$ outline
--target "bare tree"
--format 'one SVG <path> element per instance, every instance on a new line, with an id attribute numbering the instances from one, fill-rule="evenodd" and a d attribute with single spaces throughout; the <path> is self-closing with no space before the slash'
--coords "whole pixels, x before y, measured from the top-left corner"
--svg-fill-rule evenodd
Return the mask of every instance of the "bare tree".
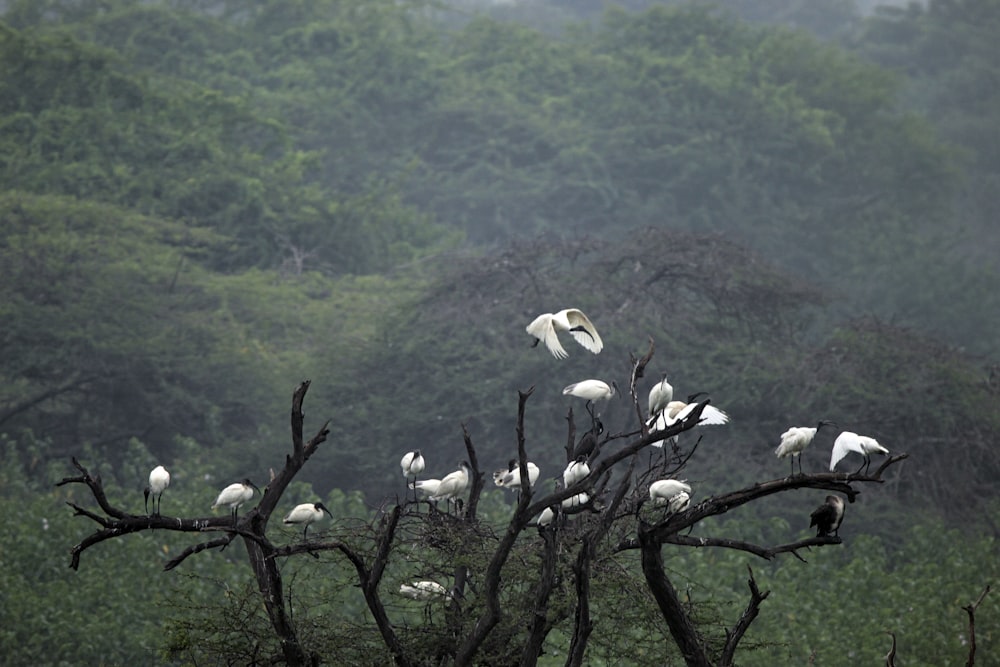
<path id="1" fill-rule="evenodd" d="M 720 643 L 707 640 L 668 576 L 662 558 L 663 545 L 736 549 L 766 559 L 808 548 L 841 544 L 841 538 L 830 534 L 768 547 L 725 537 L 691 536 L 689 530 L 708 519 L 767 496 L 803 488 L 823 489 L 855 501 L 857 484 L 882 483 L 884 472 L 907 455 L 889 456 L 873 474 L 804 474 L 762 482 L 671 511 L 648 504 L 651 482 L 680 474 L 699 446 L 697 441 L 688 451 L 667 444 L 676 436 L 697 426 L 708 400 L 698 403 L 688 416 L 662 431 L 648 431 L 635 387 L 654 351 L 652 340 L 646 356 L 632 362 L 629 394 L 635 406 L 637 429 L 605 434 L 593 416 L 588 430 L 591 473 L 579 481 L 547 493 L 524 484 L 506 528 L 497 532 L 476 517 L 484 479 L 470 432 L 463 426 L 463 439 L 472 471 L 467 502 L 456 504 L 459 512 L 443 511 L 425 499 L 384 504 L 374 518 L 368 540 L 330 540 L 318 537 L 287 546 L 275 546 L 266 535 L 268 521 L 289 483 L 329 434 L 326 424 L 307 442 L 303 441 L 302 403 L 310 383 L 304 382 L 294 391 L 291 410 L 292 448 L 283 468 L 266 487 L 259 504 L 234 523 L 230 517 L 186 518 L 129 515 L 109 502 L 100 479 L 74 459 L 79 476 L 65 478 L 58 484 L 81 483 L 90 489 L 103 515 L 71 503 L 77 515 L 89 517 L 101 526 L 72 549 L 71 567 L 78 569 L 82 551 L 102 541 L 150 529 L 220 534 L 189 547 L 164 566 L 170 571 L 192 555 L 242 539 L 278 646 L 270 661 L 296 666 L 317 664 L 331 658 L 302 644 L 287 608 L 278 560 L 327 552 L 342 555 L 355 569 L 358 586 L 386 651 L 397 665 L 454 664 L 535 665 L 551 630 L 561 626 L 570 638 L 566 665 L 583 665 L 595 622 L 591 614 L 595 568 L 617 554 L 638 550 L 642 578 L 686 664 L 693 666 L 732 665 L 738 645 L 770 593 L 759 589 L 750 569 L 748 603 Z M 449 577 L 448 593 L 437 601 L 445 607 L 444 621 L 425 618 L 424 627 L 436 631 L 433 647 L 416 648 L 409 625 L 391 610 L 387 574 L 403 542 L 418 542 L 428 567 Z M 516 427 L 517 463 L 522 479 L 528 479 L 524 421 L 531 390 L 520 392 Z M 568 413 L 566 459 L 572 461 L 578 447 L 573 412 Z M 660 444 L 664 455 L 643 470 L 641 454 Z M 552 522 L 541 526 L 536 519 L 546 508 L 555 511 Z M 572 605 L 552 604 L 554 595 L 574 599 Z"/>

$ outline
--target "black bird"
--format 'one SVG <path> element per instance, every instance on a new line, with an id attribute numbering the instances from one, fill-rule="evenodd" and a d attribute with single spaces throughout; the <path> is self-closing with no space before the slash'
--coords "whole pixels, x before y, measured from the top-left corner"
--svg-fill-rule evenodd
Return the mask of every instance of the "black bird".
<path id="1" fill-rule="evenodd" d="M 845 507 L 844 502 L 839 496 L 830 495 L 825 498 L 825 503 L 812 512 L 810 527 L 817 526 L 817 537 L 822 537 L 831 535 L 838 536 L 838 532 L 844 516 Z"/>
<path id="2" fill-rule="evenodd" d="M 574 448 L 573 458 L 576 459 L 582 456 L 586 457 L 591 461 L 596 458 L 599 451 L 599 444 L 598 440 L 599 436 L 603 434 L 604 430 L 603 424 L 600 420 L 595 418 L 592 428 L 584 434 Z"/>

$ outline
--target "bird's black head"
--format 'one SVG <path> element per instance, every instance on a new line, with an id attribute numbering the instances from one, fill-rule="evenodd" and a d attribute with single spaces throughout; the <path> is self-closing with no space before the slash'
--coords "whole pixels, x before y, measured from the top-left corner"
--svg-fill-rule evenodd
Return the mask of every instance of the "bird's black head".
<path id="1" fill-rule="evenodd" d="M 611 384 L 614 390 L 614 394 L 620 398 L 621 397 L 621 393 L 618 385 L 616 381 L 612 380 Z"/>
<path id="2" fill-rule="evenodd" d="M 829 420 L 819 420 L 817 427 L 817 431 L 824 427 L 835 427 L 838 425 L 834 422 Z"/>
<path id="3" fill-rule="evenodd" d="M 316 502 L 318 503 L 314 503 L 314 508 L 320 510 L 325 513 L 332 518 L 332 514 L 324 504 L 320 502 Z"/>
<path id="4" fill-rule="evenodd" d="M 243 484 L 251 487 L 255 489 L 259 492 L 261 490 L 248 478 L 246 478 L 242 480 Z"/>
<path id="5" fill-rule="evenodd" d="M 510 459 L 508 462 L 508 472 L 512 472 L 513 471 L 517 468 L 519 464 L 517 459 Z"/>
<path id="6" fill-rule="evenodd" d="M 580 455 L 576 457 L 576 462 L 579 463 L 583 463 L 587 461 L 587 455 L 583 454 Z"/>

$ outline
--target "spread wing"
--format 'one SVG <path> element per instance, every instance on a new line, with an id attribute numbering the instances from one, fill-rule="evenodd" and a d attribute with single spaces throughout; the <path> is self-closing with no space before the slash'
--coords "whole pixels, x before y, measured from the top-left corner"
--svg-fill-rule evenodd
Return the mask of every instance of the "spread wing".
<path id="1" fill-rule="evenodd" d="M 558 359 L 565 359 L 568 355 L 558 339 L 552 320 L 552 314 L 544 314 L 539 316 L 526 327 L 527 332 L 545 344 L 546 348 Z"/>
<path id="2" fill-rule="evenodd" d="M 579 344 L 589 351 L 595 354 L 599 353 L 603 348 L 603 342 L 601 338 L 593 324 L 583 312 L 577 309 L 566 309 L 565 314 L 570 326 L 570 333 Z"/>

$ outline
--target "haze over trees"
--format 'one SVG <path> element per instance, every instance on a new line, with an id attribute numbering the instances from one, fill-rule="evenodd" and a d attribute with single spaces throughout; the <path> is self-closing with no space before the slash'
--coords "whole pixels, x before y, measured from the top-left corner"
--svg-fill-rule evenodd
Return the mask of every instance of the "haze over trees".
<path id="1" fill-rule="evenodd" d="M 419 447 L 433 472 L 446 474 L 465 453 L 463 423 L 485 472 L 504 466 L 516 450 L 517 391 L 535 387 L 524 420 L 527 453 L 550 486 L 566 463 L 566 410 L 587 416 L 561 387 L 590 376 L 629 386 L 630 359 L 657 345 L 639 394 L 667 373 L 680 398 L 701 390 L 733 417 L 730 425 L 707 432 L 683 471 L 702 499 L 788 474 L 773 452 L 784 429 L 828 419 L 910 456 L 849 506 L 840 545 L 753 566 L 757 585 L 771 592 L 740 645 L 741 665 L 841 655 L 845 636 L 861 662 L 880 660 L 896 632 L 902 664 L 955 662 L 966 655 L 962 609 L 996 578 L 996 480 L 1000 470 L 1000 236 L 996 231 L 997 1 L 932 2 L 860 15 L 849 3 L 824 3 L 824 15 L 803 16 L 803 3 L 631 4 L 596 11 L 577 3 L 526 3 L 478 12 L 387 1 L 5 2 L 0 29 L 0 496 L 8 519 L 2 528 L 0 650 L 35 665 L 64 661 L 181 664 L 236 652 L 241 626 L 266 656 L 274 640 L 236 547 L 188 559 L 169 575 L 157 571 L 194 541 L 159 530 L 95 546 L 78 574 L 67 571 L 65 550 L 87 534 L 63 501 L 93 507 L 87 488 L 52 484 L 74 473 L 70 456 L 100 475 L 114 505 L 137 515 L 148 470 L 163 463 L 173 476 L 162 501 L 165 516 L 205 517 L 219 488 L 248 476 L 262 486 L 284 463 L 289 394 L 309 377 L 309 418 L 329 422 L 330 436 L 282 495 L 282 507 L 322 499 L 336 519 L 309 530 L 330 541 L 362 539 L 385 498 L 404 497 L 398 457 Z M 328 653 L 349 628 L 379 642 L 352 566 L 300 556 L 282 567 L 302 638 Z M 662 551 L 670 572 L 682 572 L 701 622 L 728 627 L 747 599 L 746 554 L 666 546 Z M 808 537 L 808 515 L 826 494 L 816 489 L 767 498 L 698 528 L 761 545 Z M 562 362 L 531 346 L 523 327 L 537 314 L 572 305 L 591 315 L 606 344 L 598 357 L 576 346 Z M 635 561 L 630 575 L 594 583 L 595 619 L 637 595 L 642 610 L 655 607 Z M 510 493 L 488 487 L 479 498 L 480 525 L 502 531 L 514 510 Z M 663 664 L 669 630 L 657 619 L 635 641 L 637 663 Z M 622 649 L 598 621 L 587 649 L 588 664 L 620 661 Z M 601 417 L 609 434 L 636 428 L 630 401 L 611 401 Z M 831 441 L 819 436 L 802 455 L 805 473 L 826 471 Z M 562 664 L 573 637 L 554 633 L 542 658 Z M 200 629 L 225 606 L 237 620 L 209 638 Z M 980 623 L 980 662 L 998 638 Z M 997 596 L 986 596 L 977 617 L 997 618 Z M 125 638 L 110 630 L 127 615 L 136 629 Z"/>

